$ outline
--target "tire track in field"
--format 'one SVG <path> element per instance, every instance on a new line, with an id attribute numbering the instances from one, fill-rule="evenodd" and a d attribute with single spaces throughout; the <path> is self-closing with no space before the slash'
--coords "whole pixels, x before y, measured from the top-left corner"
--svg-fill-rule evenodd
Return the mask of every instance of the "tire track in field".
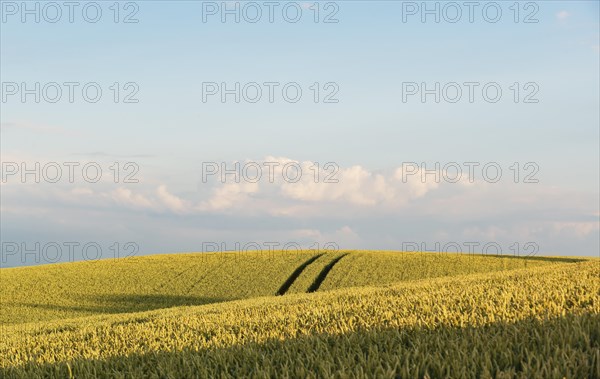
<path id="1" fill-rule="evenodd" d="M 328 274 L 337 263 L 344 257 L 349 254 L 346 253 L 339 256 L 333 260 L 323 268 L 309 288 L 308 287 L 307 293 L 311 293 L 317 291 L 323 282 L 326 278 Z"/>
<path id="2" fill-rule="evenodd" d="M 185 273 L 191 270 L 195 267 L 197 267 L 197 265 L 193 265 L 193 266 L 187 268 L 179 272 L 173 276 L 167 279 L 154 288 L 154 292 L 155 292 L 163 288 Z"/>
<path id="3" fill-rule="evenodd" d="M 278 296 L 284 295 L 289 289 L 295 281 L 307 267 L 320 257 L 325 254 L 317 254 L 306 261 L 296 268 L 295 270 L 282 285 L 279 289 L 276 294 Z"/>
<path id="4" fill-rule="evenodd" d="M 211 270 L 209 270 L 202 276 L 191 285 L 185 292 L 186 295 L 189 295 L 195 287 L 216 271 L 222 268 L 227 263 L 225 259 Z"/>
<path id="5" fill-rule="evenodd" d="M 163 282 L 154 288 L 154 292 L 156 292 L 159 290 L 172 283 L 178 278 L 187 272 L 191 271 L 195 268 L 200 267 L 203 262 L 199 262 L 201 263 L 194 264 L 187 268 L 168 278 Z"/>
<path id="6" fill-rule="evenodd" d="M 168 278 L 163 282 L 157 286 L 155 286 L 154 290 L 155 292 L 162 289 L 166 286 L 171 284 L 171 283 L 175 282 L 176 279 L 182 276 L 182 275 L 200 267 L 207 262 L 207 257 L 202 256 L 197 259 L 201 260 L 198 263 L 192 264 L 188 267 L 176 273 L 175 275 Z M 200 253 L 203 254 L 208 254 L 206 253 Z"/>

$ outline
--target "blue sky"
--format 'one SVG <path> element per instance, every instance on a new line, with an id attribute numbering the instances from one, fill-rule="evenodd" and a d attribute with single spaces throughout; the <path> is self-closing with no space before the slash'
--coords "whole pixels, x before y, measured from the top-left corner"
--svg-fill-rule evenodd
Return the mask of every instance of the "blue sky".
<path id="1" fill-rule="evenodd" d="M 304 245 L 333 241 L 343 248 L 399 249 L 406 242 L 498 242 L 507 254 L 512 243 L 537 242 L 541 253 L 568 255 L 598 255 L 599 246 L 599 9 L 597 1 L 547 1 L 518 3 L 520 22 L 514 22 L 513 2 L 498 2 L 502 15 L 497 23 L 486 22 L 479 10 L 491 2 L 479 2 L 472 23 L 464 16 L 455 24 L 409 14 L 403 23 L 403 9 L 422 2 L 381 1 L 297 2 L 303 10 L 299 23 L 286 22 L 277 10 L 273 24 L 264 17 L 257 23 L 221 21 L 218 14 L 202 17 L 207 5 L 235 7 L 235 3 L 188 1 L 138 1 L 135 23 L 114 23 L 111 2 L 99 2 L 103 15 L 97 23 L 86 22 L 76 10 L 74 22 L 33 22 L 32 16 L 24 22 L 2 1 L 0 74 L 3 83 L 96 82 L 104 89 L 101 101 L 22 102 L 17 94 L 2 101 L 2 162 L 99 162 L 105 169 L 115 162 L 135 162 L 139 168 L 137 185 L 111 182 L 35 183 L 11 179 L 2 184 L 2 240 L 11 242 L 96 241 L 107 247 L 113 242 L 135 241 L 140 247 L 140 254 L 200 250 L 203 242 L 298 242 Z M 339 167 L 339 183 L 258 183 L 201 183 L 202 162 L 272 161 L 335 162 Z M 405 162 L 426 162 L 430 169 L 438 162 L 495 162 L 503 168 L 503 180 L 497 183 L 397 182 L 398 168 Z M 304 93 L 298 104 L 278 98 L 273 102 L 221 102 L 216 95 L 202 102 L 202 83 L 298 82 Z M 477 95 L 474 102 L 421 102 L 418 95 L 402 102 L 402 83 L 498 82 L 504 93 L 500 101 L 491 104 Z M 513 183 L 509 168 L 515 162 L 537 164 L 539 183 Z M 138 104 L 112 103 L 109 85 L 136 82 Z M 311 84 L 336 83 L 338 103 L 312 102 Z M 536 83 L 538 103 L 513 102 L 511 84 Z M 314 22 L 311 7 L 320 9 L 320 17 L 335 9 L 337 23 Z M 136 8 L 121 2 L 120 17 Z M 532 11 L 537 23 L 521 22 Z M 2 265 L 20 264 L 13 256 Z M 442 10 L 449 2 L 438 2 Z"/>

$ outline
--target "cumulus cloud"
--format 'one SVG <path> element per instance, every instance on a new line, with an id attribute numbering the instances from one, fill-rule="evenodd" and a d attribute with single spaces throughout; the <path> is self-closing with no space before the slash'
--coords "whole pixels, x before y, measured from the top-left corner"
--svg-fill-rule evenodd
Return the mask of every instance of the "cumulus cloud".
<path id="1" fill-rule="evenodd" d="M 127 188 L 119 187 L 110 193 L 110 197 L 115 201 L 120 204 L 130 207 L 142 209 L 155 208 L 155 205 L 152 201 L 141 194 L 134 193 L 131 189 Z"/>
<path id="2" fill-rule="evenodd" d="M 23 222 L 51 219 L 57 214 L 81 214 L 92 211 L 108 224 L 124 215 L 140 224 L 140 234 L 149 233 L 143 226 L 167 225 L 172 235 L 183 234 L 182 246 L 193 246 L 198 232 L 188 224 L 190 219 L 203 231 L 203 238 L 230 240 L 299 241 L 305 246 L 335 242 L 342 248 L 371 248 L 400 249 L 405 241 L 501 241 L 505 250 L 515 242 L 537 242 L 541 252 L 561 252 L 580 246 L 579 251 L 588 251 L 597 244 L 598 228 L 598 196 L 539 184 L 489 183 L 460 177 L 452 183 L 437 177 L 445 175 L 414 165 L 392 168 L 386 171 L 375 171 L 359 165 L 324 170 L 322 164 L 316 181 L 314 163 L 296 161 L 285 158 L 265 157 L 265 162 L 276 163 L 272 182 L 267 174 L 257 182 L 245 180 L 222 182 L 217 175 L 212 182 L 200 184 L 199 191 L 190 191 L 175 184 L 144 180 L 136 184 L 115 183 L 111 178 L 94 183 L 21 184 L 17 181 L 3 188 L 2 215 L 9 220 L 6 225 L 15 225 L 11 220 L 27 217 Z M 284 180 L 283 168 L 288 162 L 300 167 L 304 175 L 296 181 Z M 73 228 L 81 228 L 80 215 L 71 218 Z M 325 181 L 335 171 L 333 183 Z M 213 224 L 213 216 L 224 223 Z M 174 245 L 173 250 L 185 248 Z"/>
<path id="3" fill-rule="evenodd" d="M 257 183 L 252 183 L 244 182 L 242 183 L 225 183 L 215 189 L 214 190 L 212 196 L 208 200 L 203 202 L 198 206 L 195 209 L 199 211 L 217 210 L 223 210 L 231 208 L 238 204 L 242 204 L 249 199 L 250 195 L 258 192 L 259 187 Z"/>
<path id="4" fill-rule="evenodd" d="M 163 204 L 170 210 L 176 213 L 182 213 L 186 212 L 189 208 L 185 201 L 178 197 L 170 193 L 167 189 L 165 185 L 160 185 L 156 192 L 159 200 Z"/>
<path id="5" fill-rule="evenodd" d="M 396 207 L 401 206 L 412 199 L 424 196 L 430 191 L 439 187 L 439 183 L 434 180 L 423 180 L 422 170 L 418 167 L 402 167 L 388 174 L 373 172 L 359 165 L 348 167 L 340 167 L 333 163 L 317 166 L 314 162 L 293 160 L 288 158 L 268 156 L 262 162 L 252 162 L 264 168 L 260 181 L 256 183 L 222 184 L 215 191 L 212 198 L 208 203 L 215 209 L 222 209 L 232 206 L 235 202 L 232 196 L 239 200 L 249 194 L 264 194 L 272 199 L 276 198 L 313 204 L 328 202 L 363 207 L 387 206 Z M 287 209 L 291 204 L 285 204 Z"/>

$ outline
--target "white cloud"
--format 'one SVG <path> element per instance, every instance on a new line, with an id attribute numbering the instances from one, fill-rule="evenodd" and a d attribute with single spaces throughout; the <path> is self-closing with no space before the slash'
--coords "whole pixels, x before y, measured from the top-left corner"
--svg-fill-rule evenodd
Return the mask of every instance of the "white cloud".
<path id="1" fill-rule="evenodd" d="M 556 17 L 559 21 L 563 22 L 564 21 L 571 16 L 571 13 L 565 10 L 562 10 L 556 13 Z"/>
<path id="2" fill-rule="evenodd" d="M 250 195 L 258 192 L 259 188 L 258 183 L 240 182 L 242 183 L 225 183 L 213 190 L 212 197 L 198 206 L 194 209 L 201 211 L 214 210 L 223 210 L 231 208 L 237 204 L 241 204 L 248 200 L 249 196 Z"/>
<path id="3" fill-rule="evenodd" d="M 575 234 L 576 236 L 583 237 L 591 234 L 600 232 L 600 223 L 596 221 L 596 222 L 591 221 L 589 222 L 556 222 L 552 223 L 552 226 L 555 231 L 559 233 L 564 233 Z"/>
<path id="4" fill-rule="evenodd" d="M 493 184 L 477 181 L 470 183 L 466 177 L 455 183 L 449 183 L 443 179 L 437 182 L 431 172 L 425 172 L 416 167 L 400 167 L 387 173 L 371 171 L 361 166 L 340 167 L 335 177 L 338 183 L 326 183 L 323 179 L 331 170 L 327 171 L 322 169 L 315 182 L 313 162 L 298 162 L 285 158 L 267 157 L 264 162 L 278 162 L 272 184 L 267 175 L 263 175 L 263 180 L 253 183 L 242 180 L 238 183 L 207 183 L 205 192 L 168 191 L 166 184 L 143 180 L 137 184 L 115 184 L 109 176 L 97 183 L 74 186 L 66 183 L 56 184 L 16 184 L 14 191 L 20 191 L 32 198 L 48 201 L 55 199 L 78 206 L 91 205 L 104 207 L 116 204 L 132 210 L 149 210 L 154 212 L 192 215 L 211 214 L 250 216 L 273 216 L 293 219 L 347 217 L 359 214 L 379 215 L 396 214 L 400 211 L 443 220 L 467 220 L 476 217 L 496 217 L 500 215 L 520 214 L 524 208 L 534 212 L 567 211 L 575 204 L 585 207 L 576 194 L 571 195 L 571 206 L 559 208 L 564 201 L 565 192 L 545 186 L 522 187 L 514 184 Z M 284 180 L 282 169 L 285 163 L 297 163 L 304 174 L 296 184 Z"/>
<path id="5" fill-rule="evenodd" d="M 90 188 L 82 187 L 77 187 L 72 190 L 71 191 L 72 194 L 76 196 L 86 196 L 93 195 L 94 193 Z"/>
<path id="6" fill-rule="evenodd" d="M 332 231 L 323 231 L 316 229 L 297 229 L 290 232 L 290 239 L 297 242 L 302 245 L 308 248 L 320 248 L 333 249 L 345 247 L 356 247 L 362 241 L 358 233 L 355 232 L 350 226 L 346 225 Z"/>
<path id="7" fill-rule="evenodd" d="M 185 201 L 173 194 L 169 193 L 165 185 L 160 185 L 157 190 L 156 193 L 160 202 L 168 208 L 171 211 L 178 214 L 185 213 L 190 211 L 190 207 L 186 203 Z"/>
<path id="8" fill-rule="evenodd" d="M 136 184 L 117 184 L 108 178 L 97 183 L 22 184 L 17 182 L 2 189 L 2 214 L 12 218 L 30 215 L 38 220 L 50 220 L 53 214 L 62 213 L 70 228 L 80 226 L 77 214 L 92 213 L 108 224 L 125 214 L 130 218 L 139 220 L 141 233 L 151 233 L 142 227 L 151 220 L 163 220 L 164 215 L 183 215 L 197 218 L 208 235 L 217 235 L 224 240 L 255 240 L 260 237 L 265 241 L 300 241 L 305 246 L 334 242 L 346 248 L 400 248 L 405 241 L 427 241 L 432 238 L 442 241 L 502 241 L 505 250 L 515 242 L 533 241 L 540 245 L 540 252 L 568 252 L 578 246 L 580 251 L 588 251 L 599 231 L 597 195 L 541 185 L 516 184 L 511 181 L 491 184 L 482 180 L 468 183 L 466 178 L 455 184 L 442 180 L 437 184 L 430 171 L 424 184 L 419 169 L 399 168 L 382 172 L 370 170 L 362 166 L 340 167 L 336 176 L 338 183 L 315 182 L 309 162 L 298 162 L 305 174 L 298 183 L 287 183 L 281 175 L 282 164 L 293 160 L 269 157 L 264 160 L 281 163 L 272 184 L 266 176 L 260 183 L 202 183 L 201 191 L 185 191 L 171 183 L 158 183 L 149 179 Z M 237 226 L 233 228 L 204 224 L 209 216 L 217 215 Z M 169 218 L 170 228 L 188 228 L 186 218 Z M 190 236 L 186 246 L 194 246 Z"/>
<path id="9" fill-rule="evenodd" d="M 312 162 L 307 161 L 301 162 L 282 157 L 274 157 L 270 156 L 260 163 L 268 162 L 274 166 L 272 179 L 268 174 L 264 175 L 259 187 L 251 187 L 251 193 L 264 193 L 286 199 L 309 203 L 336 203 L 364 207 L 386 206 L 397 207 L 405 204 L 412 199 L 418 198 L 439 187 L 439 183 L 432 180 L 422 181 L 420 168 L 412 171 L 403 176 L 401 168 L 388 175 L 370 171 L 359 165 L 345 168 L 333 166 L 326 167 L 322 165 L 318 167 Z M 298 171 L 302 173 L 297 183 L 295 176 Z M 291 166 L 285 170 L 286 164 Z"/>
<path id="10" fill-rule="evenodd" d="M 155 208 L 155 204 L 150 200 L 144 196 L 140 194 L 134 194 L 132 190 L 127 188 L 119 187 L 110 193 L 110 198 L 118 203 L 126 206 L 131 207 L 142 209 Z"/>

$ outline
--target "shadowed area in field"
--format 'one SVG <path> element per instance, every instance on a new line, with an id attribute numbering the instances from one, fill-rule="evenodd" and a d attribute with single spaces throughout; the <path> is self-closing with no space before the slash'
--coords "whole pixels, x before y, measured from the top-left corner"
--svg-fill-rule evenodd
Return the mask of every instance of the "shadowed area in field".
<path id="1" fill-rule="evenodd" d="M 111 294 L 109 295 L 99 295 L 82 297 L 80 305 L 61 305 L 37 303 L 18 303 L 17 305 L 33 308 L 44 309 L 55 311 L 73 312 L 73 311 L 93 314 L 104 313 L 124 313 L 135 312 L 190 305 L 200 305 L 227 301 L 231 299 L 213 297 L 183 296 L 156 294 Z"/>
<path id="2" fill-rule="evenodd" d="M 296 269 L 290 276 L 283 284 L 277 292 L 276 295 L 284 295 L 288 290 L 294 282 L 308 266 L 320 257 L 325 254 L 319 254 L 312 257 L 306 261 L 298 267 Z"/>
<path id="3" fill-rule="evenodd" d="M 421 257 L 439 257 L 441 258 L 445 257 L 467 258 L 474 258 L 478 257 L 494 259 L 503 258 L 514 260 L 520 260 L 525 262 L 529 261 L 563 263 L 571 263 L 584 262 L 590 259 L 573 257 L 574 258 L 566 257 L 538 256 L 533 255 L 529 256 L 522 255 L 520 256 L 504 254 L 476 254 L 452 252 L 433 252 L 398 252 L 398 254 L 420 254 Z"/>
<path id="4" fill-rule="evenodd" d="M 383 378 L 496 377 L 594 378 L 600 373 L 600 315 L 587 313 L 579 315 L 572 314 L 548 320 L 527 319 L 514 323 L 498 322 L 484 326 L 462 328 L 443 326 L 432 328 L 425 327 L 364 329 L 335 335 L 315 333 L 285 340 L 270 339 L 262 343 L 250 342 L 222 348 L 197 349 L 189 348 L 173 351 L 158 351 L 99 359 L 78 359 L 51 364 L 28 364 L 21 367 L 0 369 L 1 376 L 6 378 L 69 377 L 85 378 L 134 377 L 168 377 L 189 378 L 219 376 L 225 378 L 254 377 L 281 377 L 287 374 L 297 377 L 379 377 Z"/>
<path id="5" fill-rule="evenodd" d="M 484 257 L 500 258 L 519 259 L 527 261 L 542 261 L 547 262 L 568 263 L 572 263 L 583 262 L 587 260 L 585 259 L 579 258 L 557 257 L 529 256 L 525 256 L 503 255 L 480 255 Z"/>

